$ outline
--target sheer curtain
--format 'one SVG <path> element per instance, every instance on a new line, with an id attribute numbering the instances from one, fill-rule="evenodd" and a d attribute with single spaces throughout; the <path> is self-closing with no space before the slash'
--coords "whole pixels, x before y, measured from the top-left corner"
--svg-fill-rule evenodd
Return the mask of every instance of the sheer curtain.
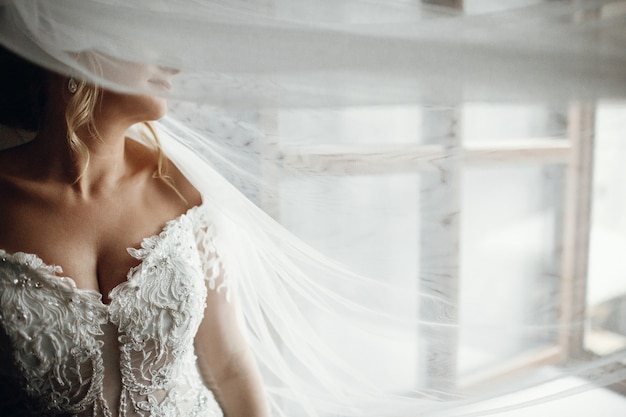
<path id="1" fill-rule="evenodd" d="M 626 289 L 621 257 L 626 241 L 622 191 L 626 97 L 626 8 L 623 1 L 367 0 L 303 0 L 93 1 L 0 0 L 0 43 L 42 66 L 123 92 L 159 94 L 170 98 L 171 115 L 157 125 L 167 151 L 231 225 L 233 247 L 241 251 L 240 281 L 248 302 L 244 308 L 250 339 L 264 371 L 276 415 L 528 416 L 554 399 L 558 412 L 575 412 L 586 391 L 599 387 L 620 414 L 626 407 L 616 392 L 626 393 Z M 144 66 L 182 69 L 166 92 L 133 77 Z M 28 135 L 2 128 L 2 145 L 25 142 Z M 235 186 L 236 190 L 222 182 L 213 169 Z"/>
<path id="2" fill-rule="evenodd" d="M 276 175 L 282 185 L 280 202 L 273 201 L 269 211 L 290 230 L 360 272 L 410 288 L 436 288 L 437 277 L 450 280 L 446 295 L 457 302 L 458 329 L 438 334 L 438 343 L 429 343 L 432 333 L 417 328 L 410 343 L 400 346 L 390 343 L 382 354 L 365 346 L 345 345 L 337 334 L 338 347 L 359 366 L 372 357 L 385 357 L 376 373 L 393 371 L 394 389 L 449 390 L 451 381 L 436 381 L 428 371 L 428 355 L 450 355 L 445 372 L 454 374 L 455 390 L 470 392 L 478 387 L 495 386 L 518 374 L 552 373 L 559 380 L 560 365 L 570 356 L 623 354 L 626 343 L 623 327 L 625 289 L 620 254 L 622 239 L 619 188 L 623 153 L 620 139 L 626 102 L 597 103 L 589 126 L 572 126 L 583 108 L 529 103 L 462 102 L 453 108 L 387 107 L 356 107 L 328 112 L 289 110 L 277 112 L 280 135 L 293 141 L 282 145 L 283 152 L 330 173 L 319 189 L 309 189 L 288 175 Z M 431 152 L 449 140 L 449 129 L 455 129 L 454 150 L 462 154 L 450 166 L 426 166 L 413 162 L 383 163 L 369 159 L 372 152 L 383 149 L 386 153 Z M 305 196 L 318 193 L 332 195 L 340 208 L 316 213 Z M 576 416 L 580 402 L 572 399 L 548 405 L 543 413 L 565 412 Z M 431 313 L 416 300 L 412 305 L 398 306 L 391 300 L 388 308 L 425 318 Z M 626 408 L 626 400 L 601 392 L 597 398 L 609 395 L 607 415 L 620 415 Z M 589 165 L 572 167 L 572 154 L 585 146 Z M 568 225 L 568 205 L 580 204 L 577 223 Z M 569 326 L 567 311 L 583 322 L 578 329 Z M 578 187 L 567 190 L 574 169 Z M 588 267 L 572 272 L 573 265 L 590 262 Z M 375 257 L 360 256 L 366 249 L 376 253 Z M 526 334 L 517 330 L 521 327 L 533 328 Z M 360 210 L 348 211 L 357 201 Z M 299 137 L 303 128 L 312 135 Z M 590 182 L 582 188 L 582 175 Z M 352 202 L 341 209 L 342 199 Z M 522 392 L 516 401 L 527 400 Z M 572 291 L 583 292 L 572 298 Z M 454 218 L 442 219 L 453 212 Z"/>

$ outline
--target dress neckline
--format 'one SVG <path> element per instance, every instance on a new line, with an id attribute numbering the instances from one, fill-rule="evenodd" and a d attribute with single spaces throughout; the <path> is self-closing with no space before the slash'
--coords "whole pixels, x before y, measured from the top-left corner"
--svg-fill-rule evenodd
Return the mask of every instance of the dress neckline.
<path id="1" fill-rule="evenodd" d="M 171 229 L 193 214 L 202 204 L 193 206 L 176 217 L 166 221 L 160 231 L 152 235 L 142 238 L 137 247 L 130 247 L 126 248 L 127 252 L 134 258 L 140 261 L 138 264 L 130 268 L 126 274 L 126 278 L 116 285 L 108 293 L 109 303 L 103 302 L 103 294 L 97 290 L 78 287 L 74 278 L 64 275 L 62 267 L 56 264 L 47 264 L 38 254 L 21 251 L 8 252 L 0 247 L 0 268 L 4 262 L 9 261 L 20 265 L 34 271 L 45 273 L 40 276 L 49 281 L 62 284 L 69 288 L 73 294 L 80 296 L 86 300 L 90 300 L 100 307 L 108 310 L 113 302 L 115 297 L 111 298 L 111 294 L 117 293 L 122 288 L 128 285 L 133 280 L 134 272 L 140 268 L 144 262 L 145 257 L 139 257 L 134 254 L 144 251 L 148 255 L 153 251 L 160 242 L 164 241 Z"/>

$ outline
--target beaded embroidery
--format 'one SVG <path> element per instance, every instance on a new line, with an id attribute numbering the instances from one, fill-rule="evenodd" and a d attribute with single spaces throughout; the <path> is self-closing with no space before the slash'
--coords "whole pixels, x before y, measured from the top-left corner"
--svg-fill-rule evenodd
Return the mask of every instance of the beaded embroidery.
<path id="1" fill-rule="evenodd" d="M 0 363 L 0 378 L 9 383 L 19 384 L 35 405 L 33 415 L 68 413 L 75 416 L 122 417 L 139 416 L 179 417 L 188 415 L 223 416 L 211 392 L 205 387 L 197 368 L 193 342 L 203 316 L 208 288 L 220 291 L 229 287 L 213 241 L 214 226 L 208 222 L 204 206 L 199 206 L 167 223 L 161 234 L 143 239 L 140 248 L 127 250 L 142 263 L 128 272 L 128 279 L 110 291 L 110 305 L 103 304 L 99 292 L 77 288 L 73 280 L 62 276 L 61 267 L 46 265 L 37 255 L 22 253 L 10 254 L 0 250 L 0 321 L 4 335 L 0 349 L 3 358 L 12 358 L 13 364 Z M 105 355 L 119 355 L 119 366 L 109 374 L 106 368 L 118 365 L 104 362 Z M 112 398 L 107 397 L 105 387 L 116 387 Z M 118 345 L 103 342 L 117 339 Z M 17 397 L 15 406 L 24 407 Z M 117 375 L 119 380 L 112 380 L 110 375 Z"/>

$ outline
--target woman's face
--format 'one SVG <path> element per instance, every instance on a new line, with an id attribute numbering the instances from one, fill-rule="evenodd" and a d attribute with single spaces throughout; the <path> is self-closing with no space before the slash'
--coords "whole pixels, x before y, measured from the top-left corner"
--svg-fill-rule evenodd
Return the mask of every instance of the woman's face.
<path id="1" fill-rule="evenodd" d="M 116 59 L 101 53 L 91 52 L 85 52 L 79 55 L 79 60 L 97 74 L 101 74 L 105 79 L 130 90 L 132 93 L 120 93 L 107 90 L 103 90 L 101 105 L 99 110 L 102 116 L 119 118 L 134 123 L 159 119 L 167 113 L 167 102 L 165 98 L 169 93 L 173 77 L 179 70 L 148 64 L 137 63 Z"/>

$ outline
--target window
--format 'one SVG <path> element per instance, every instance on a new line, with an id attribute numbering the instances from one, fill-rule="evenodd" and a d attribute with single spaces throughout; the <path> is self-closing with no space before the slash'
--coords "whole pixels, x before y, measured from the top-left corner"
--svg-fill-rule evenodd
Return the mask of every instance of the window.
<path id="1" fill-rule="evenodd" d="M 624 145 L 620 133 L 626 131 L 626 104 L 616 103 L 592 107 L 575 104 L 560 110 L 537 106 L 466 103 L 456 109 L 366 108 L 321 112 L 312 120 L 323 133 L 325 124 L 346 134 L 336 142 L 318 144 L 321 137 L 299 139 L 299 144 L 277 144 L 283 157 L 327 173 L 318 190 L 303 189 L 296 178 L 284 179 L 280 191 L 290 195 L 288 201 L 303 201 L 302 206 L 279 206 L 272 209 L 279 219 L 302 237 L 324 248 L 324 235 L 331 234 L 335 243 L 325 251 L 365 273 L 389 280 L 413 275 L 415 288 L 443 293 L 460 307 L 454 318 L 471 330 L 437 335 L 449 342 L 430 346 L 431 336 L 416 332 L 413 348 L 403 351 L 392 345 L 388 351 L 404 357 L 404 375 L 396 377 L 399 386 L 416 386 L 425 390 L 451 389 L 435 380 L 426 380 L 422 370 L 431 355 L 448 355 L 459 389 L 470 389 L 481 384 L 495 383 L 509 374 L 537 372 L 547 365 L 556 367 L 570 360 L 625 351 L 626 347 L 623 322 L 626 293 L 622 255 L 626 239 L 622 213 Z M 334 212 L 315 218 L 303 197 L 312 193 L 333 193 L 336 198 L 362 202 L 361 208 L 376 207 L 376 214 L 360 212 L 357 222 L 353 212 Z M 485 338 L 479 331 L 506 322 L 550 327 L 545 336 Z M 295 138 L 305 119 L 300 111 L 281 112 L 277 119 L 282 137 Z M 374 247 L 378 258 L 387 259 L 387 264 L 365 265 L 359 245 Z M 416 304 L 415 308 L 424 320 L 433 312 Z M 566 322 L 580 322 L 579 327 L 561 326 Z M 624 391 L 619 383 L 612 388 Z M 381 126 L 393 126 L 393 132 Z"/>

